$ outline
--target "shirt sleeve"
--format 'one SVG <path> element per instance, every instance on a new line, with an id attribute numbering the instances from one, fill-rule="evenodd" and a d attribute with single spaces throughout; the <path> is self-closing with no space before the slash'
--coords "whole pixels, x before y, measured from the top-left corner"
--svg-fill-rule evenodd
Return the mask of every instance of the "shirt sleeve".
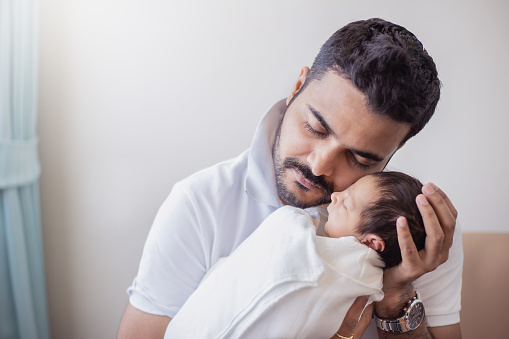
<path id="1" fill-rule="evenodd" d="M 205 258 L 202 244 L 203 238 L 196 210 L 196 206 L 185 188 L 181 183 L 177 183 L 159 210 L 150 231 L 145 244 L 137 276 L 128 290 L 130 304 L 136 308 L 147 313 L 168 316 L 172 319 L 198 285 L 206 271 Z"/>
<path id="2" fill-rule="evenodd" d="M 460 224 L 458 222 L 455 229 L 453 244 L 449 252 L 449 259 L 435 270 L 424 275 L 416 281 L 415 286 L 419 292 L 425 308 L 427 324 L 431 327 L 435 327 L 455 324 L 460 322 L 461 297 L 461 293 L 463 262 L 463 248 Z"/>

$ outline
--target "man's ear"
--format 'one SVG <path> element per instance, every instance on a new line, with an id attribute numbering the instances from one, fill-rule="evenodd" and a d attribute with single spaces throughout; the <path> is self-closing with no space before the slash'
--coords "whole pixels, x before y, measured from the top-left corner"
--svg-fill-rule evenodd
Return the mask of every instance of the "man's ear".
<path id="1" fill-rule="evenodd" d="M 290 101 L 301 88 L 305 81 L 310 69 L 306 66 L 305 65 L 302 69 L 300 74 L 293 88 L 291 93 L 286 100 L 286 105 L 288 105 Z"/>
<path id="2" fill-rule="evenodd" d="M 383 239 L 379 236 L 375 234 L 366 234 L 361 242 L 361 243 L 369 247 L 378 252 L 383 252 L 385 249 L 385 243 Z"/>

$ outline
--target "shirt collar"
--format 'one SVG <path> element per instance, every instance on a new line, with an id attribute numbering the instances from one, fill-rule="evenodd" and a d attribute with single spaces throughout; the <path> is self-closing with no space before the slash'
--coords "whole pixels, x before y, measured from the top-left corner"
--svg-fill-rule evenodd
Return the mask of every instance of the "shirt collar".
<path id="1" fill-rule="evenodd" d="M 276 131 L 282 118 L 286 105 L 285 100 L 283 99 L 274 104 L 270 110 L 263 116 L 255 132 L 248 158 L 248 163 L 247 174 L 245 184 L 245 190 L 250 197 L 260 202 L 270 206 L 279 207 L 283 206 L 278 194 L 276 186 L 274 166 L 273 163 L 272 152 Z"/>

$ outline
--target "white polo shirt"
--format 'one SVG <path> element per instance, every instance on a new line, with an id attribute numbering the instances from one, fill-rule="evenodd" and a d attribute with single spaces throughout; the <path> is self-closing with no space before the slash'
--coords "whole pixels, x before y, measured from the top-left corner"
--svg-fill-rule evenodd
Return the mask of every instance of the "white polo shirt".
<path id="1" fill-rule="evenodd" d="M 194 174 L 176 184 L 158 212 L 146 241 L 137 276 L 128 290 L 130 304 L 146 313 L 169 316 L 173 318 L 198 285 L 205 274 L 221 257 L 226 257 L 261 224 L 267 216 L 282 206 L 276 188 L 272 156 L 272 149 L 276 131 L 285 107 L 285 100 L 280 100 L 265 114 L 256 130 L 251 147 L 236 158 L 223 162 Z M 438 268 L 417 280 L 416 284 L 425 305 L 428 324 L 433 327 L 459 323 L 463 254 L 459 224 L 455 230 L 454 243 L 450 251 L 449 260 Z M 372 329 L 362 337 L 369 338 L 376 332 Z"/>

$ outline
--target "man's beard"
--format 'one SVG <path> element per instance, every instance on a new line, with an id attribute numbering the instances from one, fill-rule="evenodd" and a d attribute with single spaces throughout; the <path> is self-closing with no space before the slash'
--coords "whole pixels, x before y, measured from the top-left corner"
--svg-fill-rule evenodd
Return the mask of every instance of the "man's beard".
<path id="1" fill-rule="evenodd" d="M 300 162 L 298 158 L 294 157 L 287 157 L 282 159 L 279 153 L 280 132 L 282 123 L 284 116 L 283 117 L 277 131 L 273 148 L 273 159 L 277 190 L 280 198 L 289 204 L 296 207 L 305 208 L 330 203 L 331 199 L 331 195 L 334 191 L 334 187 L 332 183 L 326 181 L 324 176 L 315 176 L 307 165 Z M 322 195 L 316 200 L 308 202 L 304 201 L 296 194 L 291 191 L 284 181 L 284 175 L 287 169 L 292 169 L 296 170 L 307 180 L 316 186 L 321 189 Z M 303 192 L 310 190 L 297 182 L 298 189 L 299 189 Z"/>

